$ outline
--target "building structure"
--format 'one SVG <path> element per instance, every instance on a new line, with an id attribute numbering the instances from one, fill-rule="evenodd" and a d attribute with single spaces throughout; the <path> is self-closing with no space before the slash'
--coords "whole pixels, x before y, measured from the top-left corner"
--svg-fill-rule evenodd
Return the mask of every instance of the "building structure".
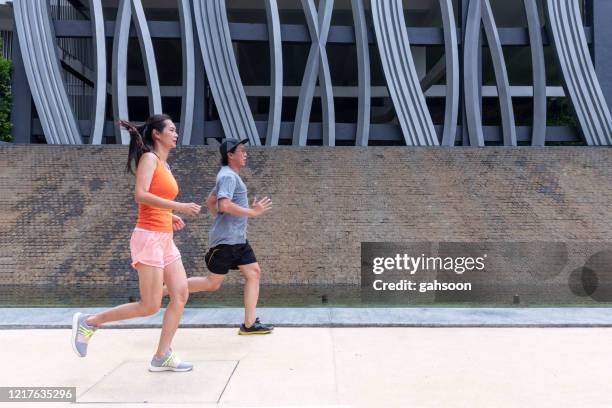
<path id="1" fill-rule="evenodd" d="M 458 146 L 574 144 L 612 145 L 612 24 L 612 2 L 606 0 L 344 0 L 15 0 L 0 6 L 0 27 L 14 63 L 12 123 L 15 141 L 72 144 L 126 143 L 129 137 L 115 125 L 117 118 L 144 121 L 151 113 L 166 112 L 176 118 L 183 145 L 216 143 L 224 137 L 248 137 L 253 145 L 359 145 Z"/>

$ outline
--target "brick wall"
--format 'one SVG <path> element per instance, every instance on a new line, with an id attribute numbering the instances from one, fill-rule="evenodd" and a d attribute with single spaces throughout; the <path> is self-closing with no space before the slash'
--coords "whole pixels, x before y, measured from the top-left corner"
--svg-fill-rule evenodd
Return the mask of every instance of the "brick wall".
<path id="1" fill-rule="evenodd" d="M 409 148 L 389 147 L 285 148 L 250 148 L 248 166 L 243 175 L 251 197 L 268 195 L 274 200 L 274 212 L 249 222 L 249 237 L 264 270 L 264 284 L 359 284 L 360 275 L 360 245 L 361 241 L 496 240 L 532 241 L 543 240 L 612 241 L 612 149 L 602 148 Z M 114 285 L 135 283 L 138 275 L 130 268 L 129 239 L 136 217 L 136 206 L 133 200 L 133 177 L 124 172 L 127 148 L 119 146 L 4 146 L 0 146 L 0 284 Z M 218 166 L 217 150 L 205 147 L 189 147 L 173 152 L 169 161 L 181 188 L 180 201 L 203 201 L 212 186 Z M 206 274 L 204 261 L 210 217 L 203 215 L 187 220 L 188 228 L 174 235 L 189 276 Z M 230 274 L 228 283 L 240 282 L 236 273 Z"/>

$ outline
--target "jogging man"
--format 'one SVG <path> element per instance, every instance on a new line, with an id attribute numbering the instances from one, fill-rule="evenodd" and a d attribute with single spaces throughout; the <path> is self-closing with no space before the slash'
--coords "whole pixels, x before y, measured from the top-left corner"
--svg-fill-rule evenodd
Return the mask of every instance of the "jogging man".
<path id="1" fill-rule="evenodd" d="M 247 153 L 244 145 L 248 140 L 227 139 L 220 145 L 221 161 L 222 166 L 216 177 L 216 185 L 207 198 L 206 204 L 215 220 L 209 232 L 209 249 L 204 259 L 210 272 L 206 277 L 193 277 L 188 279 L 189 292 L 214 291 L 219 289 L 229 269 L 239 269 L 246 279 L 244 291 L 245 317 L 239 331 L 239 335 L 266 334 L 273 330 L 273 326 L 262 324 L 256 316 L 256 306 L 258 301 L 261 270 L 253 250 L 249 244 L 246 234 L 248 217 L 257 217 L 272 209 L 272 201 L 267 197 L 260 200 L 255 199 L 249 208 L 247 189 L 239 174 L 241 169 L 246 165 Z"/>

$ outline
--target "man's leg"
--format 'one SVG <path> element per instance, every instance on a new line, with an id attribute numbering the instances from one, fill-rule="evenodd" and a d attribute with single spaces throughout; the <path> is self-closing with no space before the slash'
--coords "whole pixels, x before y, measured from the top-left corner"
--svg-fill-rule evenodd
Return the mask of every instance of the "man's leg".
<path id="1" fill-rule="evenodd" d="M 258 301 L 261 271 L 258 262 L 252 263 L 239 266 L 241 272 L 246 279 L 244 291 L 245 315 L 244 324 L 242 324 L 238 333 L 241 335 L 260 334 L 272 333 L 273 327 L 262 323 L 256 318 L 256 307 Z"/>
<path id="2" fill-rule="evenodd" d="M 192 277 L 187 279 L 189 293 L 206 292 L 213 292 L 219 290 L 224 280 L 225 275 L 212 273 L 209 272 L 206 277 Z M 169 294 L 168 289 L 166 285 L 164 285 L 163 290 L 163 297 L 167 296 Z"/>
<path id="3" fill-rule="evenodd" d="M 258 262 L 239 266 L 240 271 L 246 279 L 244 290 L 244 297 L 245 313 L 244 322 L 246 327 L 250 327 L 255 323 L 256 315 L 256 307 L 258 301 L 261 271 Z"/>
<path id="4" fill-rule="evenodd" d="M 218 290 L 221 286 L 224 280 L 225 275 L 221 274 L 217 274 L 209 272 L 206 277 L 192 277 L 187 279 L 189 293 L 204 292 L 213 292 Z"/>
<path id="5" fill-rule="evenodd" d="M 210 272 L 204 277 L 192 277 L 187 279 L 189 293 L 204 292 L 213 292 L 218 290 L 221 286 L 224 280 L 225 275 L 229 271 L 230 265 L 227 264 L 228 255 L 231 254 L 231 249 L 228 254 L 229 247 L 225 246 L 222 248 L 212 248 L 205 256 L 207 266 Z M 168 296 L 168 289 L 165 285 L 163 288 L 163 296 Z M 214 254 L 214 258 L 209 257 L 210 253 Z M 211 272 L 213 271 L 218 273 Z"/>

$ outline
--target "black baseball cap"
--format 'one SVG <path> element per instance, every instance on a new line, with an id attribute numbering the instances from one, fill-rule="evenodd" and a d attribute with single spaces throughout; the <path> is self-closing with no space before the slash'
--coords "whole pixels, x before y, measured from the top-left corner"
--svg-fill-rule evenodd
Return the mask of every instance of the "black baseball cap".
<path id="1" fill-rule="evenodd" d="M 227 158 L 227 154 L 231 152 L 233 153 L 237 146 L 241 144 L 245 144 L 249 142 L 249 138 L 241 140 L 235 139 L 227 139 L 221 143 L 220 148 L 220 152 L 222 157 L 226 162 Z"/>

